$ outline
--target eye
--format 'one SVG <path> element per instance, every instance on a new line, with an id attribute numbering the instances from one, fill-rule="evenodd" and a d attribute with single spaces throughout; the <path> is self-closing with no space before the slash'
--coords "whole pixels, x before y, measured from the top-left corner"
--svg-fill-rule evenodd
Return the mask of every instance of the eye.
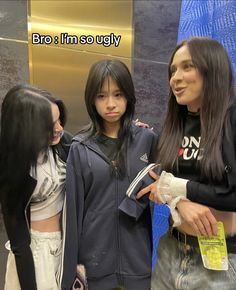
<path id="1" fill-rule="evenodd" d="M 123 97 L 124 95 L 125 94 L 121 91 L 115 93 L 115 97 Z"/>
<path id="2" fill-rule="evenodd" d="M 195 68 L 195 65 L 191 62 L 187 63 L 186 62 L 183 66 L 184 70 L 186 70 L 187 71 L 193 69 L 191 68 Z"/>
<path id="3" fill-rule="evenodd" d="M 99 93 L 96 95 L 97 100 L 98 99 L 104 99 L 105 98 L 105 94 Z"/>
<path id="4" fill-rule="evenodd" d="M 54 127 L 57 123 L 58 124 L 61 125 L 61 121 L 62 120 L 58 119 L 57 120 L 53 122 Z"/>
<path id="5" fill-rule="evenodd" d="M 171 77 L 176 71 L 176 67 L 175 66 L 171 66 L 170 71 Z"/>

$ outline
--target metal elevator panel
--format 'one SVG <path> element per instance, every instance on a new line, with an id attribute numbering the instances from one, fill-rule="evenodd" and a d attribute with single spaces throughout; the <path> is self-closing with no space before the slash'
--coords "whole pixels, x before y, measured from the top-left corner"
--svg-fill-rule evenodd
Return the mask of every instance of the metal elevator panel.
<path id="1" fill-rule="evenodd" d="M 43 1 L 31 0 L 29 3 L 28 15 L 29 13 L 28 26 L 30 79 L 32 83 L 47 90 L 64 100 L 68 111 L 68 122 L 66 129 L 74 133 L 82 126 L 88 123 L 88 117 L 84 102 L 84 89 L 89 69 L 93 63 L 101 59 L 110 58 L 118 58 L 126 63 L 131 70 L 131 66 L 133 39 L 133 1 Z M 89 43 L 84 44 L 85 40 Z"/>

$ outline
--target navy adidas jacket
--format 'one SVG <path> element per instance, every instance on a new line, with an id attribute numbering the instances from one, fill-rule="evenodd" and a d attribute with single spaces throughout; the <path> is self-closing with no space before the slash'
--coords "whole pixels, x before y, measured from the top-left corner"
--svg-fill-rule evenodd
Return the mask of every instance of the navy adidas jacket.
<path id="1" fill-rule="evenodd" d="M 119 206 L 125 197 L 127 188 L 140 170 L 150 162 L 154 162 L 154 152 L 156 151 L 157 137 L 151 130 L 132 126 L 133 140 L 129 146 L 127 154 L 127 174 L 122 180 L 112 168 L 109 160 L 100 149 L 92 137 L 87 140 L 82 134 L 74 137 L 67 162 L 67 179 L 66 183 L 67 199 L 67 212 L 63 270 L 62 289 L 70 290 L 76 275 L 76 264 L 84 264 L 88 279 L 105 279 L 114 275 L 118 275 L 121 283 L 123 278 L 132 280 L 130 289 L 149 289 L 150 287 L 152 243 L 150 207 L 146 207 L 138 220 L 119 210 Z"/>

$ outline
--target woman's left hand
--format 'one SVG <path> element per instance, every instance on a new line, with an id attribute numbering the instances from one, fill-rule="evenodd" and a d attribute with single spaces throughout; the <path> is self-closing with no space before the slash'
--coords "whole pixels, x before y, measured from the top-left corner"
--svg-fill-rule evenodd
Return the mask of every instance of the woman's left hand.
<path id="1" fill-rule="evenodd" d="M 207 206 L 186 200 L 180 200 L 177 204 L 176 206 L 180 214 L 184 220 L 186 222 L 193 228 L 197 235 L 202 235 L 210 237 L 217 234 L 217 221 L 211 211 Z"/>

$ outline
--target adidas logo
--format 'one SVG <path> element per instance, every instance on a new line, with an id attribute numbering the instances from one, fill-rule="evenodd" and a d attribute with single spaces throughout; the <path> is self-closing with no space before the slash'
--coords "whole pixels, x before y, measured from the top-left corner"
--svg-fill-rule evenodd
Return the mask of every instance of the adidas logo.
<path id="1" fill-rule="evenodd" d="M 148 163 L 148 157 L 146 152 L 145 154 L 140 157 L 140 160 L 144 162 Z"/>

